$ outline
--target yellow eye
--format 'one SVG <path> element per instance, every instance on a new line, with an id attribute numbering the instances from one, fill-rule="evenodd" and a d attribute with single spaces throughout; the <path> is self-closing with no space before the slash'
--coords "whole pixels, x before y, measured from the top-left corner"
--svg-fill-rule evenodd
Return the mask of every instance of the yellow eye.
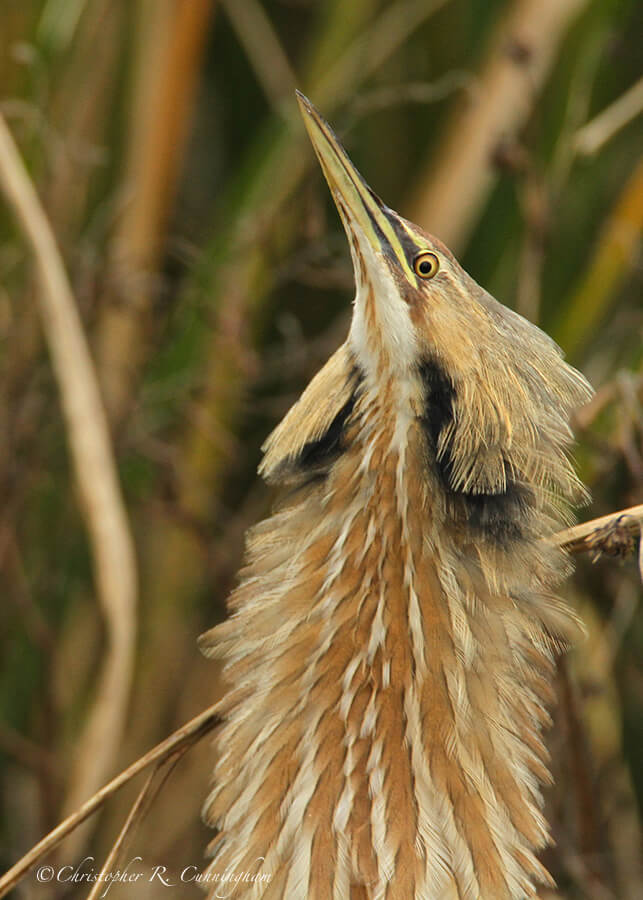
<path id="1" fill-rule="evenodd" d="M 435 276 L 439 269 L 439 259 L 435 253 L 428 251 L 423 251 L 416 256 L 413 263 L 414 270 L 417 276 L 423 279 L 429 279 Z"/>

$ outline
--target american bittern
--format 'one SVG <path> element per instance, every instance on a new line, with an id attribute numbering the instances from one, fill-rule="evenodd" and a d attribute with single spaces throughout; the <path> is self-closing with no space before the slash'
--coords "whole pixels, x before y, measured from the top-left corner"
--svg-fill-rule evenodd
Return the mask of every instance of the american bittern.
<path id="1" fill-rule="evenodd" d="M 280 509 L 251 531 L 241 583 L 230 599 L 231 618 L 203 636 L 206 652 L 223 659 L 232 689 L 220 707 L 225 720 L 218 735 L 214 788 L 206 804 L 205 818 L 219 830 L 208 875 L 214 879 L 254 872 L 265 880 L 235 882 L 235 895 L 269 898 L 500 900 L 536 897 L 536 884 L 552 882 L 535 853 L 549 842 L 540 786 L 550 780 L 541 730 L 548 722 L 555 656 L 579 627 L 576 618 L 551 591 L 568 566 L 562 553 L 545 540 L 564 516 L 565 503 L 583 492 L 567 458 L 570 410 L 588 399 L 591 388 L 542 331 L 496 301 L 472 280 L 444 245 L 385 206 L 363 181 L 327 123 L 303 96 L 298 97 L 304 120 L 350 241 L 357 290 L 349 335 L 266 442 L 260 472 L 268 481 L 289 486 Z"/>

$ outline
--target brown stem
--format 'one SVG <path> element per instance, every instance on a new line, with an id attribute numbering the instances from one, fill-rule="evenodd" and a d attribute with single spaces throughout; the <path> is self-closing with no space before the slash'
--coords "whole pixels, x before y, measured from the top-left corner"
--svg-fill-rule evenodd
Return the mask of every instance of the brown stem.
<path id="1" fill-rule="evenodd" d="M 219 720 L 215 704 L 195 717 L 127 768 L 102 788 L 57 826 L 16 863 L 0 880 L 0 898 L 4 897 L 44 855 L 55 847 L 94 812 L 102 806 L 108 798 L 151 764 L 161 762 L 197 741 L 218 724 Z"/>
<path id="2" fill-rule="evenodd" d="M 551 540 L 569 552 L 576 554 L 586 552 L 610 555 L 623 555 L 634 549 L 637 535 L 640 537 L 643 526 L 643 504 L 624 509 L 561 531 L 554 535 Z"/>
<path id="3" fill-rule="evenodd" d="M 510 4 L 507 16 L 501 21 L 473 85 L 451 116 L 436 156 L 431 157 L 413 192 L 409 217 L 439 237 L 456 252 L 464 245 L 497 179 L 493 163 L 494 152 L 501 141 L 516 134 L 528 118 L 540 91 L 557 59 L 560 46 L 569 28 L 587 3 L 583 0 L 517 0 Z"/>
<path id="4" fill-rule="evenodd" d="M 92 552 L 96 587 L 106 625 L 108 641 L 91 716 L 80 741 L 76 797 L 86 796 L 106 777 L 121 742 L 133 672 L 136 623 L 137 574 L 134 548 L 96 374 L 78 310 L 52 229 L 5 120 L 0 114 L 0 185 L 24 239 L 33 255 L 38 284 L 37 298 L 41 320 L 58 386 L 71 457 Z"/>
<path id="5" fill-rule="evenodd" d="M 114 871 L 117 867 L 118 862 L 130 840 L 137 824 L 141 821 L 155 798 L 172 772 L 175 766 L 188 748 L 187 742 L 179 748 L 170 756 L 158 762 L 155 768 L 140 791 L 112 848 L 101 869 L 100 875 L 87 896 L 87 900 L 96 900 L 103 895 L 105 880 L 107 873 Z"/>

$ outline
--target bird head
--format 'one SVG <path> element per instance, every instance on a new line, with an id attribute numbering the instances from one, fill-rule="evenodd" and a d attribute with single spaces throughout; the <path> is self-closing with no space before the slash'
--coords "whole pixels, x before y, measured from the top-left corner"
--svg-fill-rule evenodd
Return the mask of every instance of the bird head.
<path id="1" fill-rule="evenodd" d="M 575 482 L 563 450 L 570 439 L 569 410 L 587 400 L 591 391 L 583 376 L 564 362 L 561 351 L 543 331 L 513 311 L 500 304 L 469 276 L 444 244 L 385 205 L 364 181 L 329 125 L 305 96 L 297 94 L 305 125 L 348 236 L 355 275 L 356 293 L 348 345 L 358 367 L 371 388 L 390 382 L 411 386 L 412 404 L 419 417 L 428 416 L 437 462 L 442 465 L 449 489 L 474 494 L 505 492 L 508 480 L 551 485 L 562 493 L 572 493 Z"/>
<path id="2" fill-rule="evenodd" d="M 448 370 L 455 373 L 471 355 L 463 344 L 475 342 L 477 306 L 471 288 L 478 288 L 443 243 L 386 206 L 367 184 L 353 164 L 331 128 L 307 98 L 297 93 L 306 127 L 348 236 L 355 274 L 356 294 L 351 338 L 360 363 L 367 372 L 387 366 L 401 374 L 432 352 L 448 356 Z"/>

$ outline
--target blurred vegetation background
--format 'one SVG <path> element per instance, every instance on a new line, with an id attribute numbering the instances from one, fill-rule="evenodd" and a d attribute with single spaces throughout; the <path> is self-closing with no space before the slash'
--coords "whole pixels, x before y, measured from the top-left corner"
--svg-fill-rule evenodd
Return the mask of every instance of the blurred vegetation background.
<path id="1" fill-rule="evenodd" d="M 0 869 L 6 869 L 104 782 L 222 694 L 219 672 L 196 650 L 197 635 L 225 615 L 225 599 L 242 558 L 244 529 L 268 511 L 273 498 L 255 475 L 262 441 L 346 333 L 353 282 L 344 235 L 296 112 L 293 89 L 302 88 L 335 125 L 362 174 L 385 201 L 447 242 L 478 282 L 551 333 L 599 392 L 577 418 L 579 468 L 594 497 L 585 519 L 643 502 L 641 231 L 643 216 L 643 4 L 633 0 L 9 0 L 0 7 L 0 105 L 53 229 L 96 367 L 138 570 L 138 592 L 124 597 L 102 588 L 87 492 L 102 487 L 101 477 L 79 477 L 73 424 L 61 405 L 61 379 L 68 366 L 73 390 L 75 353 L 55 357 L 32 252 L 7 205 L 0 205 Z M 564 592 L 587 622 L 589 637 L 559 667 L 559 704 L 550 738 L 556 786 L 547 796 L 555 844 L 545 855 L 563 899 L 630 900 L 643 897 L 640 818 L 643 793 L 643 621 L 636 555 L 626 560 L 582 558 Z M 140 855 L 142 868 L 199 866 L 210 834 L 198 820 L 213 764 L 207 737 L 183 757 L 139 825 L 122 862 Z M 124 789 L 50 857 L 59 864 L 92 855 L 100 868 L 140 787 L 138 781 Z M 37 883 L 32 872 L 10 896 L 23 898 L 86 897 L 89 888 Z M 156 897 L 159 888 L 140 883 L 110 890 L 110 896 Z M 198 887 L 183 885 L 180 897 L 201 896 Z M 80 438 L 97 424 L 80 420 Z"/>

